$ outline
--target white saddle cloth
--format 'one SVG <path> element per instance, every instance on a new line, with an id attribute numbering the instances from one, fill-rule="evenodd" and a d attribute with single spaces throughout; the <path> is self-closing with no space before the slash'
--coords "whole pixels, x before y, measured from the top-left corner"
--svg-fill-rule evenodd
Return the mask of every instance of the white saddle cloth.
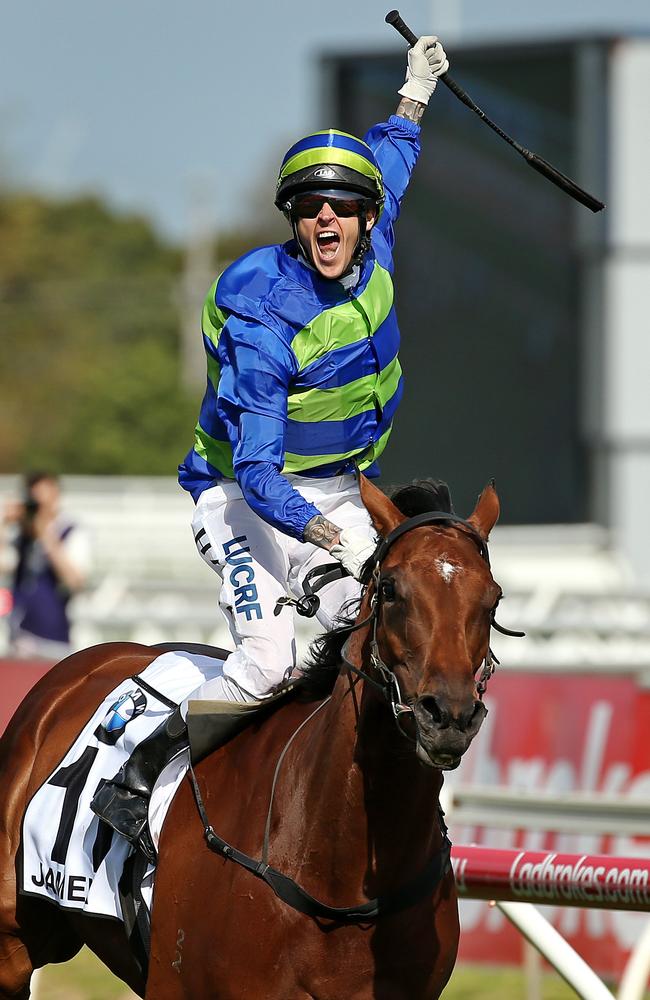
<path id="1" fill-rule="evenodd" d="M 118 887 L 125 861 L 133 849 L 125 839 L 109 830 L 90 810 L 90 802 L 101 782 L 113 777 L 138 744 L 155 730 L 171 708 L 138 684 L 137 679 L 129 678 L 118 685 L 100 704 L 60 763 L 32 798 L 25 813 L 22 837 L 20 891 L 25 894 L 48 898 L 63 908 L 122 919 Z M 223 661 L 197 654 L 175 651 L 161 654 L 139 675 L 147 684 L 177 704 L 203 683 L 221 674 Z M 155 786 L 150 805 L 150 827 L 156 847 L 165 816 L 175 792 L 187 769 L 188 753 L 182 753 L 164 770 Z M 154 870 L 151 866 L 143 885 L 143 898 L 150 907 Z"/>

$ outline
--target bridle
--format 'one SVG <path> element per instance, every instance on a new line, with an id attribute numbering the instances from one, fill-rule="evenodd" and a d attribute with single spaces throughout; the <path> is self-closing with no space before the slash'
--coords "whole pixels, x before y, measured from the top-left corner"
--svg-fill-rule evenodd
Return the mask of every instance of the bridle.
<path id="1" fill-rule="evenodd" d="M 403 521 L 379 542 L 367 565 L 372 567 L 368 588 L 372 587 L 370 602 L 370 614 L 362 621 L 340 627 L 337 631 L 352 633 L 368 625 L 372 626 L 370 641 L 370 661 L 373 673 L 369 673 L 351 662 L 346 653 L 349 639 L 345 643 L 341 655 L 345 667 L 381 693 L 387 699 L 398 728 L 409 739 L 415 739 L 401 726 L 405 716 L 414 714 L 414 708 L 403 701 L 397 676 L 383 660 L 379 651 L 378 632 L 381 619 L 383 597 L 382 588 L 382 564 L 394 543 L 405 534 L 419 527 L 448 524 L 459 527 L 475 542 L 482 558 L 490 566 L 489 550 L 486 541 L 469 521 L 451 512 L 435 511 L 412 516 Z M 313 569 L 308 573 L 303 584 L 305 596 L 299 599 L 281 598 L 275 610 L 276 615 L 284 604 L 292 604 L 300 615 L 311 617 L 315 615 L 320 603 L 316 592 L 329 583 L 348 574 L 340 564 L 324 564 Z M 487 688 L 487 684 L 499 663 L 488 641 L 488 648 L 477 684 L 477 691 L 481 700 Z M 501 626 L 495 619 L 497 603 L 490 613 L 490 627 L 505 635 L 522 638 L 526 633 Z"/>

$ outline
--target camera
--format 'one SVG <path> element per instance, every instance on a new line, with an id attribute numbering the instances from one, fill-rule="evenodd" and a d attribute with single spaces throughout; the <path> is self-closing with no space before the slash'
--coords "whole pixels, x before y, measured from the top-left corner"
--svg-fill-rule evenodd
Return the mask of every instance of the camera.
<path id="1" fill-rule="evenodd" d="M 32 497 L 28 497 L 24 503 L 25 518 L 28 520 L 32 520 L 38 512 L 39 508 L 39 501 Z"/>

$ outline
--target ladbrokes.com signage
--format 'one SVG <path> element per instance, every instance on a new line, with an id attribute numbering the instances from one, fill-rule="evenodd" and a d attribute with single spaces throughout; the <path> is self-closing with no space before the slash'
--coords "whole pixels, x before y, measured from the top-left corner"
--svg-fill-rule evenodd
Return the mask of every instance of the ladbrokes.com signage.
<path id="1" fill-rule="evenodd" d="M 460 898 L 519 901 L 536 904 L 558 903 L 564 906 L 595 906 L 601 908 L 650 912 L 650 858 L 626 858 L 584 854 L 579 855 L 519 850 L 508 850 L 458 844 L 452 847 L 452 863 Z"/>
<path id="2" fill-rule="evenodd" d="M 618 974 L 648 919 L 647 914 L 607 909 L 576 909 L 576 902 L 611 904 L 607 896 L 623 890 L 626 878 L 629 892 L 648 892 L 639 882 L 629 858 L 650 856 L 650 691 L 641 689 L 632 677 L 548 676 L 538 673 L 515 674 L 503 672 L 492 678 L 486 702 L 490 712 L 459 770 L 448 776 L 446 781 L 481 787 L 502 786 L 522 793 L 522 812 L 525 808 L 523 792 L 567 795 L 573 792 L 598 792 L 648 802 L 648 821 L 636 836 L 617 834 L 614 823 L 607 833 L 563 834 L 533 830 L 509 830 L 451 825 L 451 834 L 455 844 L 475 844 L 516 852 L 507 856 L 510 885 L 538 885 L 540 906 L 549 897 L 551 883 L 571 894 L 567 906 L 543 906 L 542 912 L 596 970 L 603 974 Z M 521 961 L 522 939 L 501 913 L 478 899 L 462 902 L 461 959 L 492 962 Z M 626 858 L 625 871 L 612 874 L 616 865 L 603 871 L 587 859 L 600 855 Z M 461 863 L 456 863 L 457 877 L 462 878 Z M 562 855 L 578 856 L 571 862 Z"/>

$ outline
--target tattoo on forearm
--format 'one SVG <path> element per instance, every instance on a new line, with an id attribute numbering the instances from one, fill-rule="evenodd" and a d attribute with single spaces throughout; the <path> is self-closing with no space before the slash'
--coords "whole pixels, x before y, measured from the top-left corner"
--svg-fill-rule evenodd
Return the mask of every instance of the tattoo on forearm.
<path id="1" fill-rule="evenodd" d="M 320 547 L 328 549 L 334 542 L 340 532 L 340 528 L 331 523 L 323 515 L 317 515 L 308 522 L 304 530 L 304 537 L 305 541 L 310 542 Z"/>
<path id="2" fill-rule="evenodd" d="M 407 119 L 419 124 L 425 110 L 426 105 L 416 101 L 406 98 L 402 98 L 396 111 L 396 115 Z"/>

